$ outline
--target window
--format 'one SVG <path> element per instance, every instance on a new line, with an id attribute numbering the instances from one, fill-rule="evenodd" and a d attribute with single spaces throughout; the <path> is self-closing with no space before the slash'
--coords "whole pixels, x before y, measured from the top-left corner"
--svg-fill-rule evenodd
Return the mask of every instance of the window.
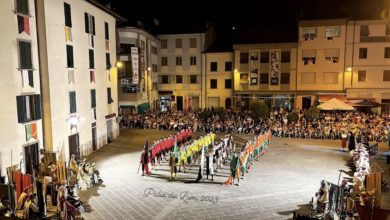
<path id="1" fill-rule="evenodd" d="M 225 79 L 225 89 L 231 89 L 232 87 L 232 80 L 230 79 Z"/>
<path id="2" fill-rule="evenodd" d="M 167 39 L 163 39 L 162 41 L 161 39 L 161 49 L 167 49 Z"/>
<path id="3" fill-rule="evenodd" d="M 190 75 L 190 84 L 197 84 L 197 75 Z"/>
<path id="4" fill-rule="evenodd" d="M 110 104 L 114 102 L 113 98 L 112 100 L 111 88 L 107 88 L 107 100 L 108 104 Z"/>
<path id="5" fill-rule="evenodd" d="M 152 71 L 154 72 L 158 72 L 158 68 L 157 64 L 152 64 Z"/>
<path id="6" fill-rule="evenodd" d="M 217 79 L 211 79 L 210 82 L 210 88 L 213 89 L 217 89 Z"/>
<path id="7" fill-rule="evenodd" d="M 312 49 L 306 49 L 302 50 L 302 58 L 305 66 L 306 65 L 311 64 L 315 64 L 316 60 L 316 50 Z"/>
<path id="8" fill-rule="evenodd" d="M 390 58 L 390 47 L 385 47 L 384 58 Z"/>
<path id="9" fill-rule="evenodd" d="M 31 50 L 31 43 L 26 41 L 18 41 L 19 47 L 19 61 L 20 69 L 33 69 L 32 65 Z"/>
<path id="10" fill-rule="evenodd" d="M 182 57 L 176 57 L 176 66 L 181 66 L 182 64 Z"/>
<path id="11" fill-rule="evenodd" d="M 369 36 L 369 26 L 367 25 L 361 25 L 360 28 L 360 36 Z"/>
<path id="12" fill-rule="evenodd" d="M 211 62 L 210 65 L 210 72 L 217 72 L 217 62 Z"/>
<path id="13" fill-rule="evenodd" d="M 151 50 L 152 54 L 156 55 L 157 53 L 157 47 L 153 46 L 151 46 Z"/>
<path id="14" fill-rule="evenodd" d="M 315 73 L 302 73 L 301 76 L 301 83 L 304 84 L 315 84 Z"/>
<path id="15" fill-rule="evenodd" d="M 196 48 L 197 47 L 196 42 L 196 38 L 190 38 L 190 48 Z"/>
<path id="16" fill-rule="evenodd" d="M 74 63 L 73 50 L 73 46 L 69 45 L 66 45 L 67 57 L 67 67 L 70 68 L 74 68 Z"/>
<path id="17" fill-rule="evenodd" d="M 368 54 L 367 48 L 359 48 L 359 59 L 367 59 L 367 52 Z"/>
<path id="18" fill-rule="evenodd" d="M 195 66 L 196 64 L 196 56 L 191 56 L 190 59 L 190 64 L 191 66 Z"/>
<path id="19" fill-rule="evenodd" d="M 169 76 L 167 75 L 162 75 L 161 78 L 161 83 L 164 84 L 168 84 L 169 82 L 168 83 L 169 79 Z"/>
<path id="20" fill-rule="evenodd" d="M 108 40 L 109 40 L 109 26 L 107 22 L 104 22 L 105 32 L 105 39 Z"/>
<path id="21" fill-rule="evenodd" d="M 303 28 L 303 37 L 305 41 L 309 39 L 313 40 L 316 36 L 316 28 L 314 27 L 310 27 L 308 28 Z"/>
<path id="22" fill-rule="evenodd" d="M 225 71 L 228 72 L 228 71 L 232 71 L 232 62 L 228 61 L 230 62 L 225 62 Z"/>
<path id="23" fill-rule="evenodd" d="M 161 66 L 168 66 L 168 58 L 166 57 L 161 57 Z"/>
<path id="24" fill-rule="evenodd" d="M 359 70 L 358 73 L 358 82 L 365 82 L 366 80 L 366 71 L 364 70 Z"/>
<path id="25" fill-rule="evenodd" d="M 110 53 L 106 53 L 106 70 L 109 70 L 111 67 L 110 57 Z"/>
<path id="26" fill-rule="evenodd" d="M 177 39 L 176 38 L 175 43 L 176 48 L 182 48 L 182 39 Z"/>
<path id="27" fill-rule="evenodd" d="M 176 83 L 181 84 L 183 83 L 183 79 L 182 75 L 176 75 Z"/>
<path id="28" fill-rule="evenodd" d="M 338 79 L 339 73 L 337 72 L 324 72 L 323 75 L 323 84 L 338 84 Z"/>
<path id="29" fill-rule="evenodd" d="M 91 49 L 89 49 L 89 67 L 90 69 L 94 69 L 95 68 L 94 63 L 94 51 Z"/>
<path id="30" fill-rule="evenodd" d="M 71 91 L 72 92 L 69 92 L 70 108 L 70 114 L 75 113 L 77 112 L 76 101 L 76 95 L 75 91 Z"/>
<path id="31" fill-rule="evenodd" d="M 261 52 L 260 55 L 260 63 L 269 63 L 269 52 Z"/>
<path id="32" fill-rule="evenodd" d="M 95 35 L 95 17 L 87 13 L 83 14 L 85 15 L 85 32 L 91 34 Z"/>
<path id="33" fill-rule="evenodd" d="M 284 63 L 289 63 L 290 61 L 290 51 L 282 51 L 281 54 L 281 62 Z"/>
<path id="34" fill-rule="evenodd" d="M 338 63 L 339 57 L 339 53 L 340 53 L 339 49 L 325 49 L 324 52 L 325 60 L 329 61 L 333 63 Z"/>
<path id="35" fill-rule="evenodd" d="M 96 106 L 96 91 L 97 90 L 93 89 L 91 91 L 91 108 L 95 108 Z"/>
<path id="36" fill-rule="evenodd" d="M 240 63 L 243 64 L 247 64 L 249 59 L 249 54 L 247 53 L 240 53 Z"/>
<path id="37" fill-rule="evenodd" d="M 65 26 L 70 27 L 72 27 L 71 14 L 71 9 L 70 5 L 64 2 L 64 8 L 65 22 Z"/>
<path id="38" fill-rule="evenodd" d="M 41 119 L 41 103 L 40 96 L 41 95 L 37 94 L 36 95 L 16 96 L 17 102 L 17 107 L 18 123 L 24 123 L 32 120 L 36 120 Z"/>
<path id="39" fill-rule="evenodd" d="M 339 37 L 340 35 L 340 27 L 338 26 L 334 27 L 326 27 L 325 34 L 325 38 L 326 36 L 328 40 L 334 39 L 332 38 L 334 37 Z"/>
<path id="40" fill-rule="evenodd" d="M 28 0 L 17 0 L 15 1 L 16 3 L 16 12 L 21 14 L 28 15 L 29 13 Z"/>
<path id="41" fill-rule="evenodd" d="M 267 73 L 260 73 L 260 84 L 268 84 L 269 82 L 269 74 Z"/>
<path id="42" fill-rule="evenodd" d="M 281 77 L 280 84 L 290 84 L 290 73 L 281 73 Z"/>
<path id="43" fill-rule="evenodd" d="M 384 70 L 383 75 L 383 81 L 390 81 L 390 70 Z"/>

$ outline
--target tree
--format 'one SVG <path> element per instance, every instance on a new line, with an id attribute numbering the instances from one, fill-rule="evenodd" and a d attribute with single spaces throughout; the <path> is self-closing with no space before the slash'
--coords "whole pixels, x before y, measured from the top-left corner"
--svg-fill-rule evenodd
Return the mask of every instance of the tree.
<path id="1" fill-rule="evenodd" d="M 313 106 L 308 109 L 305 115 L 306 119 L 309 121 L 313 121 L 314 119 L 318 119 L 319 117 L 320 112 L 314 104 Z"/>
<path id="2" fill-rule="evenodd" d="M 265 119 L 269 117 L 270 110 L 269 110 L 268 106 L 262 103 L 258 102 L 254 102 L 250 107 L 250 113 L 253 120 L 257 121 L 261 119 Z"/>
<path id="3" fill-rule="evenodd" d="M 287 118 L 289 123 L 293 122 L 297 122 L 299 118 L 298 114 L 296 112 L 292 112 L 290 113 L 289 113 Z"/>

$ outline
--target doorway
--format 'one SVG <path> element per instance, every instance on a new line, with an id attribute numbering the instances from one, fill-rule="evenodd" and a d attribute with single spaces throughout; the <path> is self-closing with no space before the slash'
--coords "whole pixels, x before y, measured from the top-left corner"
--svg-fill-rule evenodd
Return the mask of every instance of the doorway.
<path id="1" fill-rule="evenodd" d="M 181 96 L 176 96 L 176 102 L 177 110 L 183 110 L 183 97 Z"/>
<path id="2" fill-rule="evenodd" d="M 108 143 L 112 143 L 113 138 L 112 125 L 112 119 L 108 119 L 110 120 L 107 120 L 107 141 Z"/>
<path id="3" fill-rule="evenodd" d="M 94 152 L 97 148 L 97 140 L 96 127 L 92 127 L 92 144 L 93 150 Z"/>
<path id="4" fill-rule="evenodd" d="M 311 97 L 302 97 L 302 109 L 305 110 L 309 109 L 311 106 Z"/>
<path id="5" fill-rule="evenodd" d="M 39 160 L 39 152 L 38 143 L 34 143 L 24 147 L 24 153 L 25 159 L 24 157 L 25 163 L 25 173 L 34 176 L 34 169 L 37 173 L 38 172 Z"/>
<path id="6" fill-rule="evenodd" d="M 231 99 L 230 98 L 226 98 L 225 101 L 225 107 L 226 109 L 230 109 L 231 107 Z"/>
<path id="7" fill-rule="evenodd" d="M 78 160 L 80 159 L 79 144 L 79 134 L 77 133 L 70 136 L 69 137 L 69 159 L 71 155 L 75 155 L 76 156 L 76 160 Z"/>

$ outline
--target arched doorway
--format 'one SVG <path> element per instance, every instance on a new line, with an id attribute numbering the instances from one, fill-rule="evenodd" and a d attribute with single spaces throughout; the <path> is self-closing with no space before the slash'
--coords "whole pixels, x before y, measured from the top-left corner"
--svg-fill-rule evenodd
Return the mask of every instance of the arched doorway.
<path id="1" fill-rule="evenodd" d="M 225 107 L 226 109 L 230 109 L 231 107 L 231 99 L 230 98 L 226 98 L 225 101 Z"/>

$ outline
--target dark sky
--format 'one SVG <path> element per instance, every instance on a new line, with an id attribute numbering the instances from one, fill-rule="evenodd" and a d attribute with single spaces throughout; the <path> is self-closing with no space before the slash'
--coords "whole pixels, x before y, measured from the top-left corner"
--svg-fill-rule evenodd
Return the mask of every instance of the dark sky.
<path id="1" fill-rule="evenodd" d="M 177 1 L 161 0 L 157 1 L 145 0 L 98 0 L 104 3 L 110 3 L 112 9 L 125 17 L 129 20 L 129 25 L 135 26 L 138 20 L 142 21 L 144 28 L 152 32 L 164 30 L 169 30 L 181 27 L 204 27 L 207 21 L 212 22 L 217 30 L 224 31 L 231 30 L 232 26 L 236 26 L 236 30 L 243 29 L 261 29 L 276 28 L 295 27 L 297 18 L 302 19 L 345 18 L 372 19 L 379 19 L 382 11 L 390 5 L 390 0 L 266 0 L 228 0 L 223 1 L 217 0 L 205 0 L 191 1 L 187 0 Z M 157 28 L 153 23 L 153 19 L 159 19 L 159 25 Z"/>

